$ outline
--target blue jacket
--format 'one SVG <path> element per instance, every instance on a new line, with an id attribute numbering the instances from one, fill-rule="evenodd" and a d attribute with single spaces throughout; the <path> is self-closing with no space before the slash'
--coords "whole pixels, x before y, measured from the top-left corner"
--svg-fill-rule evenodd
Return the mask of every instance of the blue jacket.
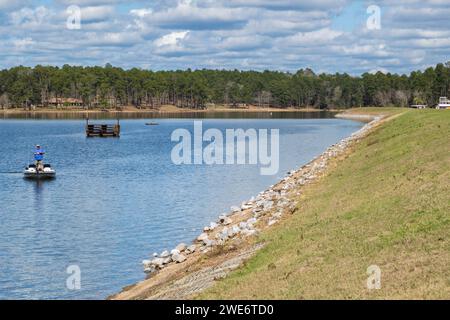
<path id="1" fill-rule="evenodd" d="M 40 149 L 36 149 L 34 153 L 34 157 L 36 161 L 41 161 L 43 160 L 43 156 L 45 152 L 42 148 Z"/>

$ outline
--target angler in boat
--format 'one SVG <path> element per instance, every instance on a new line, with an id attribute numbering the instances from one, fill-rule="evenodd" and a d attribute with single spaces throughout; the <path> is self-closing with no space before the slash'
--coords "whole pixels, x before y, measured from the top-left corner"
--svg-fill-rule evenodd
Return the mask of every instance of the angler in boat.
<path id="1" fill-rule="evenodd" d="M 50 164 L 44 164 L 43 161 L 45 152 L 40 145 L 36 145 L 36 150 L 35 148 L 34 154 L 35 164 L 29 164 L 25 169 L 24 174 L 26 178 L 53 178 L 56 174 L 55 170 L 52 169 Z"/>

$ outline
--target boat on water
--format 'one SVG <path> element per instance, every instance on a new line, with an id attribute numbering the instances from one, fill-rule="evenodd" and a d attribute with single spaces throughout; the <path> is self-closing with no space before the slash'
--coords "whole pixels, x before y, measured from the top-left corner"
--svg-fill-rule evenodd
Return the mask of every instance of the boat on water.
<path id="1" fill-rule="evenodd" d="M 160 125 L 156 122 L 150 122 L 145 124 L 148 126 L 151 126 Z"/>
<path id="2" fill-rule="evenodd" d="M 51 179 L 56 177 L 56 171 L 52 168 L 50 164 L 44 164 L 42 170 L 38 170 L 37 166 L 35 164 L 31 164 L 26 167 L 25 168 L 24 173 L 24 177 L 28 179 Z"/>

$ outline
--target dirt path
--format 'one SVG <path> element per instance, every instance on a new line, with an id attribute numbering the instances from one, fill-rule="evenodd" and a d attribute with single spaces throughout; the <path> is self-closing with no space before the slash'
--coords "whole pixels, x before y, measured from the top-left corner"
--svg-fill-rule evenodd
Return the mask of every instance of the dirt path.
<path id="1" fill-rule="evenodd" d="M 174 282 L 163 288 L 159 291 L 152 295 L 147 296 L 146 299 L 187 299 L 192 297 L 213 285 L 215 280 L 223 278 L 231 271 L 236 269 L 240 266 L 258 250 L 263 245 L 255 245 L 241 252 L 232 258 L 226 260 L 216 266 L 205 267 Z"/>

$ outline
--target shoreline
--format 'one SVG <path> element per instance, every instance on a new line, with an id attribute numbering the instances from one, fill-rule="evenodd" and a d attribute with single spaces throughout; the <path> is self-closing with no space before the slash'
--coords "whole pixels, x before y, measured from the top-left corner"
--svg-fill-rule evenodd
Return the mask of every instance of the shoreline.
<path id="1" fill-rule="evenodd" d="M 102 110 L 98 109 L 92 110 L 94 109 L 70 108 L 61 109 L 45 108 L 40 108 L 33 110 L 25 110 L 21 108 L 0 109 L 0 115 L 34 115 L 57 114 L 82 114 L 103 115 L 126 114 L 130 115 L 134 114 L 138 115 L 147 114 L 174 114 L 197 113 L 209 113 L 228 112 L 243 113 L 260 112 L 264 113 L 277 112 L 342 112 L 342 110 L 334 109 L 325 110 L 310 108 L 278 108 L 274 107 L 268 108 L 259 107 L 241 108 L 233 108 L 221 107 L 206 109 L 200 109 L 180 108 L 173 106 L 164 106 L 159 109 L 148 109 L 126 108 L 121 110 L 105 109 Z"/>
<path id="2" fill-rule="evenodd" d="M 368 122 L 356 132 L 329 147 L 321 154 L 297 169 L 289 172 L 285 178 L 238 206 L 232 206 L 229 212 L 220 216 L 218 220 L 203 228 L 204 232 L 195 239 L 192 244 L 180 244 L 173 250 L 154 255 L 153 259 L 142 261 L 145 271 L 149 276 L 144 280 L 124 288 L 118 293 L 107 297 L 107 299 L 189 299 L 213 285 L 216 279 L 222 278 L 240 266 L 258 250 L 264 247 L 264 243 L 258 242 L 258 235 L 284 219 L 297 212 L 297 203 L 295 199 L 301 195 L 303 187 L 314 182 L 328 169 L 330 160 L 336 159 L 343 155 L 349 148 L 367 135 L 371 130 L 385 119 L 387 115 L 354 114 L 345 111 L 335 116 L 339 118 Z"/>

